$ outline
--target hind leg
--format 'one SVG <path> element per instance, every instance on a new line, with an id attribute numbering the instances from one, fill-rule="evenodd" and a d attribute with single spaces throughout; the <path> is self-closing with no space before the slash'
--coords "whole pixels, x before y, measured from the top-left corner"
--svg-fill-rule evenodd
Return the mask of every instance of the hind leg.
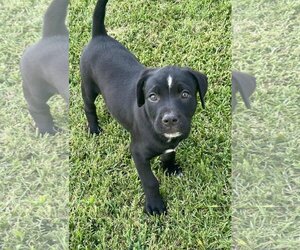
<path id="1" fill-rule="evenodd" d="M 82 86 L 81 84 L 82 95 L 84 103 L 84 108 L 88 123 L 89 131 L 92 134 L 96 134 L 96 135 L 100 134 L 102 130 L 98 123 L 98 119 L 96 111 L 95 100 L 99 94 L 100 92 L 99 88 L 97 86 L 92 80 L 87 78 L 88 77 L 82 77 Z"/>
<path id="2" fill-rule="evenodd" d="M 46 91 L 40 91 L 34 90 L 34 94 L 25 86 L 23 86 L 23 90 L 24 96 L 27 102 L 30 115 L 31 115 L 38 129 L 39 133 L 43 135 L 47 133 L 51 134 L 52 135 L 56 133 L 55 127 L 54 125 L 53 118 L 50 112 L 50 108 L 47 102 L 49 99 L 53 94 Z"/>

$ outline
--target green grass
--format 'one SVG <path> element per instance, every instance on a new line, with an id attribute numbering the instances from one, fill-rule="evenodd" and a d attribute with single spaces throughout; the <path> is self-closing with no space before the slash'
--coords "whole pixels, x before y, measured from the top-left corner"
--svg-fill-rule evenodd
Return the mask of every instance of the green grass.
<path id="1" fill-rule="evenodd" d="M 0 157 L 0 249 L 51 249 L 58 249 L 67 248 L 68 240 L 68 209 L 67 205 L 68 197 L 68 137 L 68 133 L 62 133 L 53 137 L 47 136 L 42 138 L 37 136 L 32 120 L 28 113 L 27 106 L 22 91 L 19 64 L 20 58 L 25 48 L 40 39 L 43 15 L 50 1 L 46 0 L 38 1 L 25 1 L 14 0 L 10 1 L 1 1 L 0 18 L 1 22 L 0 53 Z M 56 97 L 50 101 L 53 114 L 58 124 L 63 128 L 67 128 L 66 120 L 67 114 L 62 98 Z"/>
<path id="2" fill-rule="evenodd" d="M 253 0 L 235 1 L 232 16 L 234 32 L 232 38 L 230 25 L 231 11 L 229 1 L 137 0 L 110 1 L 107 16 L 107 26 L 109 33 L 125 45 L 147 66 L 164 66 L 169 64 L 187 66 L 203 71 L 209 78 L 209 87 L 206 110 L 198 109 L 194 118 L 191 136 L 178 147 L 177 159 L 184 170 L 184 178 L 165 177 L 156 158 L 153 162 L 153 168 L 161 184 L 161 190 L 169 209 L 168 216 L 151 217 L 144 214 L 142 210 L 144 199 L 142 188 L 129 152 L 129 134 L 108 115 L 101 97 L 97 100 L 98 113 L 105 133 L 99 137 L 88 137 L 79 86 L 80 80 L 78 67 L 80 52 L 90 38 L 91 17 L 95 2 L 90 0 L 72 0 L 69 16 L 70 36 L 70 75 L 71 89 L 70 122 L 71 134 L 69 159 L 68 145 L 70 136 L 65 132 L 52 137 L 38 137 L 22 94 L 19 66 L 20 57 L 26 47 L 40 39 L 43 13 L 51 1 L 21 1 L 1 1 L 0 78 L 0 249 L 67 249 L 69 228 L 71 249 L 231 249 L 231 238 L 238 249 L 298 249 L 300 232 L 299 167 L 299 90 L 299 4 L 297 0 L 282 1 Z M 246 110 L 240 103 L 233 117 L 233 131 L 231 144 L 230 77 L 231 62 L 235 69 L 246 71 L 255 75 L 258 83 L 257 90 L 253 96 L 253 110 Z M 62 112 L 63 100 L 58 97 L 52 99 L 50 104 L 57 123 L 65 129 L 66 110 Z M 69 165 L 71 170 L 70 181 L 70 216 L 68 225 L 68 180 Z M 230 183 L 231 167 L 231 152 L 232 156 L 232 188 Z M 231 61 L 231 43 L 233 41 L 233 57 Z"/>
<path id="3" fill-rule="evenodd" d="M 251 73 L 257 77 L 257 89 L 253 97 L 253 110 L 246 110 L 241 104 L 233 116 L 232 150 L 233 192 L 233 230 L 232 235 L 237 249 L 299 249 L 300 241 L 300 221 L 299 217 L 300 207 L 300 161 L 299 152 L 300 138 L 299 99 L 300 93 L 299 62 L 299 46 L 300 6 L 299 1 L 292 0 L 286 1 L 234 1 L 232 17 L 234 30 L 233 43 L 233 67 Z"/>
<path id="4" fill-rule="evenodd" d="M 176 158 L 184 170 L 184 177 L 180 179 L 173 177 L 166 177 L 159 167 L 159 162 L 156 158 L 152 164 L 154 171 L 160 182 L 161 191 L 169 209 L 168 216 L 152 217 L 143 213 L 144 196 L 129 150 L 129 135 L 107 112 L 102 98 L 97 99 L 97 110 L 104 133 L 98 137 L 88 136 L 80 89 L 79 60 L 81 51 L 90 39 L 92 12 L 96 1 L 86 1 L 72 0 L 70 11 L 70 74 L 71 94 L 70 117 L 71 138 L 70 145 L 71 154 L 70 161 L 71 172 L 70 177 L 70 248 L 75 249 L 231 249 L 230 215 L 231 187 L 229 182 L 231 162 L 230 141 L 231 128 L 230 95 L 231 44 L 230 5 L 229 1 L 162 1 L 131 0 L 125 1 L 109 1 L 106 24 L 109 33 L 128 48 L 147 66 L 158 67 L 168 65 L 188 66 L 206 73 L 209 79 L 209 88 L 206 98 L 207 109 L 203 110 L 199 107 L 193 121 L 191 136 L 179 146 Z"/>

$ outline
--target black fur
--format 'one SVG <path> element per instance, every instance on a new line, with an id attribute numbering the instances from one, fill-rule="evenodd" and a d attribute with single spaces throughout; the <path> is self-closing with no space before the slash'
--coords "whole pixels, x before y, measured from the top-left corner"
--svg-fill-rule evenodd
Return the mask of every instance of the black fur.
<path id="1" fill-rule="evenodd" d="M 102 131 L 99 125 L 94 102 L 98 95 L 102 94 L 109 111 L 125 129 L 131 133 L 131 143 L 130 148 L 140 178 L 142 183 L 146 198 L 145 210 L 151 214 L 161 214 L 167 210 L 160 194 L 158 181 L 151 170 L 150 159 L 161 154 L 162 165 L 168 174 L 180 174 L 180 168 L 175 162 L 175 153 L 169 149 L 175 149 L 179 142 L 186 138 L 190 131 L 192 117 L 196 109 L 197 102 L 196 95 L 199 91 L 201 101 L 204 108 L 204 99 L 207 89 L 207 77 L 202 73 L 186 68 L 171 66 L 160 68 L 147 68 L 140 63 L 135 56 L 117 41 L 105 33 L 104 18 L 106 0 L 99 0 L 94 11 L 93 37 L 82 53 L 80 66 L 82 81 L 82 93 L 90 132 L 97 135 Z"/>
<path id="2" fill-rule="evenodd" d="M 23 93 L 28 105 L 29 112 L 34 120 L 40 134 L 46 134 L 44 133 L 54 134 L 58 131 L 53 121 L 53 118 L 50 112 L 50 108 L 47 102 L 54 94 L 60 94 L 68 105 L 69 99 L 68 70 L 68 31 L 65 22 L 67 12 L 68 0 L 53 0 L 53 1 L 48 8 L 44 16 L 43 35 L 40 41 L 26 49 L 21 59 L 21 72 L 23 84 Z"/>
<path id="3" fill-rule="evenodd" d="M 61 35 L 62 36 L 68 36 L 68 30 L 65 23 L 67 12 L 68 0 L 54 0 L 49 6 L 44 16 L 43 29 L 43 38 L 57 36 Z"/>
<path id="4" fill-rule="evenodd" d="M 250 97 L 253 93 L 255 91 L 256 85 L 256 78 L 253 76 L 246 73 L 241 72 L 237 71 L 233 71 L 232 74 L 232 110 L 235 110 L 237 103 L 236 95 L 239 91 L 246 107 L 249 109 L 251 108 Z"/>
<path id="5" fill-rule="evenodd" d="M 106 31 L 104 23 L 106 9 L 106 5 L 108 1 L 109 0 L 103 0 L 97 2 L 93 16 L 93 26 L 92 37 L 95 37 L 101 35 L 106 35 Z"/>

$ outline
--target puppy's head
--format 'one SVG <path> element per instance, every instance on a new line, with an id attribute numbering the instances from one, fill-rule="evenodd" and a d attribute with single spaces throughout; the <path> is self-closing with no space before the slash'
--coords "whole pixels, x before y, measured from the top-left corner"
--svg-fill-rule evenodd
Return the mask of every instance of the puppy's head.
<path id="1" fill-rule="evenodd" d="M 137 85 L 137 103 L 140 108 L 143 105 L 156 133 L 160 134 L 168 139 L 180 137 L 185 139 L 188 135 L 190 130 L 192 117 L 195 112 L 197 104 L 197 93 L 199 93 L 202 107 L 205 108 L 204 96 L 205 96 L 207 89 L 207 77 L 201 73 L 188 68 L 170 67 L 165 67 L 160 69 L 146 69 L 141 75 Z"/>

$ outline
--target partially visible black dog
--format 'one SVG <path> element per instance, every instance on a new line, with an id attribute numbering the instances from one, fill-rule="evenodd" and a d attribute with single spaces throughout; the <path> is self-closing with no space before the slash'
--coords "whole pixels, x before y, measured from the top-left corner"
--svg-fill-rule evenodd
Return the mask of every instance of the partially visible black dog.
<path id="1" fill-rule="evenodd" d="M 236 107 L 237 103 L 237 99 L 236 98 L 237 92 L 241 92 L 240 93 L 245 104 L 248 109 L 252 108 L 251 107 L 250 101 L 250 97 L 253 93 L 255 91 L 256 85 L 256 78 L 246 73 L 236 71 L 232 71 L 232 110 L 234 111 Z"/>
<path id="2" fill-rule="evenodd" d="M 50 112 L 50 108 L 46 101 L 55 94 L 60 94 L 68 105 L 69 99 L 68 70 L 68 31 L 65 22 L 68 4 L 68 0 L 53 0 L 46 12 L 44 17 L 43 34 L 42 39 L 37 43 L 28 48 L 24 53 L 21 60 L 21 72 L 23 83 L 23 92 L 28 105 L 29 111 L 35 122 L 40 134 L 50 133 L 48 134 L 54 134 L 58 131 L 54 125 L 53 118 Z"/>
<path id="3" fill-rule="evenodd" d="M 196 92 L 199 93 L 203 109 L 205 104 L 204 99 L 207 89 L 207 77 L 202 73 L 186 68 L 171 66 L 160 68 L 146 68 L 122 45 L 114 39 L 107 35 L 104 24 L 105 10 L 107 0 L 99 0 L 94 11 L 92 39 L 83 52 L 81 59 L 82 92 L 90 133 L 98 134 L 102 131 L 99 125 L 94 100 L 101 93 L 110 112 L 131 134 L 131 143 L 130 147 L 145 194 L 146 198 L 145 211 L 151 214 L 160 214 L 165 212 L 166 208 L 159 191 L 159 182 L 151 171 L 150 158 L 161 155 L 162 165 L 169 174 L 179 173 L 180 169 L 175 162 L 175 149 L 179 142 L 186 138 L 190 131 L 192 117 L 197 106 Z"/>

